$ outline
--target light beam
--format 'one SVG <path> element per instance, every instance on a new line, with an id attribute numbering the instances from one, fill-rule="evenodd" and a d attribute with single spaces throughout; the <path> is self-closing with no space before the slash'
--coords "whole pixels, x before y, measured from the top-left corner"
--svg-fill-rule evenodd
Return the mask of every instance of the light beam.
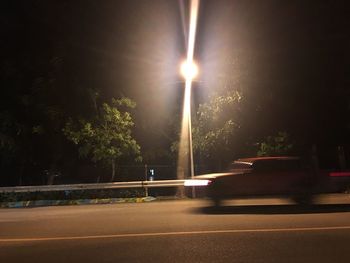
<path id="1" fill-rule="evenodd" d="M 200 0 L 191 0 L 190 13 L 189 33 L 188 38 L 187 53 L 187 57 L 185 62 L 181 66 L 181 72 L 185 79 L 185 92 L 183 108 L 183 113 L 181 135 L 179 147 L 179 155 L 178 164 L 177 175 L 179 179 L 184 179 L 185 175 L 185 171 L 190 167 L 190 177 L 193 178 L 194 176 L 194 167 L 193 156 L 192 139 L 191 116 L 191 96 L 192 80 L 196 77 L 198 73 L 198 69 L 197 65 L 193 62 L 196 33 L 198 15 L 199 5 Z M 193 194 L 194 197 L 194 191 Z"/>

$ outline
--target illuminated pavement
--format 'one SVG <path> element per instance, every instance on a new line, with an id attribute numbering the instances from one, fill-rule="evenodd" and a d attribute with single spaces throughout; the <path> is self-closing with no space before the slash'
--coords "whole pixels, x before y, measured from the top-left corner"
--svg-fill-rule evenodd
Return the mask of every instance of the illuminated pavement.
<path id="1" fill-rule="evenodd" d="M 350 262 L 350 195 L 332 195 L 322 198 L 315 206 L 303 207 L 294 206 L 286 200 L 274 199 L 229 201 L 220 209 L 210 208 L 205 200 L 189 200 L 143 203 L 32 208 L 20 209 L 0 209 L 0 262 L 208 262 Z"/>

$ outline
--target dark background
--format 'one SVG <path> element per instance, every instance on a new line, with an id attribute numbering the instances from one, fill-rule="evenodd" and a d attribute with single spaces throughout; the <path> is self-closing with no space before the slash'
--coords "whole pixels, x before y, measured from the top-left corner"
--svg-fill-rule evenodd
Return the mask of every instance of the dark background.
<path id="1" fill-rule="evenodd" d="M 13 142 L 15 150 L 10 152 L 2 144 L 1 153 L 1 171 L 0 180 L 2 185 L 18 184 L 20 174 L 25 174 L 27 183 L 40 183 L 43 171 L 47 169 L 56 169 L 67 175 L 71 181 L 79 181 L 78 174 L 101 173 L 101 168 L 94 167 L 86 160 L 79 159 L 76 148 L 63 137 L 61 130 L 68 117 L 88 117 L 93 111 L 91 93 L 99 92 L 99 101 L 109 101 L 113 97 L 127 96 L 136 101 L 138 106 L 133 113 L 136 125 L 134 134 L 142 149 L 144 162 L 170 166 L 168 173 L 176 163 L 176 155 L 170 153 L 170 145 L 178 139 L 176 128 L 180 123 L 183 83 L 178 73 L 179 64 L 186 54 L 186 35 L 183 25 L 187 25 L 188 2 L 172 0 L 104 0 L 64 1 L 45 0 L 17 1 L 2 1 L 0 5 L 0 82 L 1 92 L 0 107 L 1 125 L 0 136 Z M 348 159 L 350 148 L 350 63 L 349 10 L 347 1 L 277 1 L 202 0 L 199 15 L 195 56 L 200 68 L 200 76 L 194 87 L 194 107 L 206 101 L 209 96 L 224 89 L 235 89 L 242 93 L 243 98 L 241 130 L 237 139 L 243 142 L 241 148 L 233 150 L 232 157 L 253 156 L 256 152 L 255 143 L 279 131 L 287 131 L 296 143 L 298 155 L 309 154 L 312 145 L 316 145 L 323 166 L 330 168 L 336 166 L 337 146 L 343 146 Z M 46 129 L 44 134 L 33 134 L 33 127 L 43 123 Z"/>

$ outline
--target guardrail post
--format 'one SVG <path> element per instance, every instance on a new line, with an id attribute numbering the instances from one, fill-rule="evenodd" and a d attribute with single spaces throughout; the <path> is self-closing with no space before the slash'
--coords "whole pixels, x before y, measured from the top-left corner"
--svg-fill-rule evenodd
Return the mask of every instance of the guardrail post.
<path id="1" fill-rule="evenodd" d="M 148 168 L 146 163 L 145 166 L 145 181 L 147 182 Z M 146 186 L 144 187 L 145 191 L 145 196 L 148 197 L 148 186 Z"/>

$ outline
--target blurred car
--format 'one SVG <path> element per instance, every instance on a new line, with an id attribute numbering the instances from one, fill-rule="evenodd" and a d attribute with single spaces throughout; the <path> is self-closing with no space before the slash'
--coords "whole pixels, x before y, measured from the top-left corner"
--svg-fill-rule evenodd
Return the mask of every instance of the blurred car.
<path id="1" fill-rule="evenodd" d="M 206 196 L 210 197 L 214 201 L 215 205 L 220 205 L 222 200 L 237 197 L 279 196 L 288 197 L 292 199 L 297 203 L 302 204 L 311 203 L 312 197 L 315 193 L 341 191 L 340 186 L 333 189 L 326 187 L 330 185 L 329 177 L 324 173 L 315 172 L 313 169 L 304 167 L 299 157 L 284 157 L 260 157 L 239 159 L 230 164 L 228 170 L 222 173 L 215 173 L 196 176 L 194 181 L 189 180 L 185 186 L 190 186 L 199 185 L 197 192 L 199 193 L 204 190 Z M 350 176 L 342 177 L 343 180 L 342 187 L 349 183 Z"/>

